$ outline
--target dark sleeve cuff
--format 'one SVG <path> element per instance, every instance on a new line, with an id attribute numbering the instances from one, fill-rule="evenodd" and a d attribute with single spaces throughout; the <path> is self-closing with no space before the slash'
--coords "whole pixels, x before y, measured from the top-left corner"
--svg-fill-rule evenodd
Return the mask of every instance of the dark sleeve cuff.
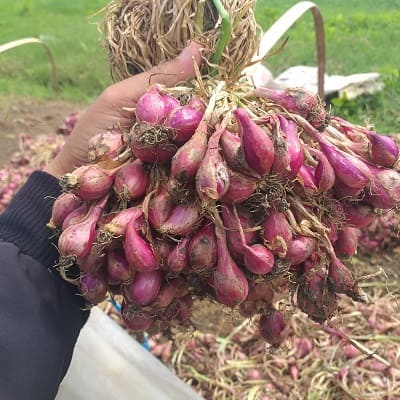
<path id="1" fill-rule="evenodd" d="M 35 259 L 47 268 L 51 268 L 55 266 L 58 260 L 58 252 L 56 247 L 57 239 L 52 231 L 45 226 L 50 219 L 54 200 L 60 195 L 61 191 L 58 181 L 58 179 L 42 171 L 34 171 L 28 180 L 15 196 L 4 213 L 0 214 L 0 239 L 3 241 L 13 243 L 24 253 Z"/>

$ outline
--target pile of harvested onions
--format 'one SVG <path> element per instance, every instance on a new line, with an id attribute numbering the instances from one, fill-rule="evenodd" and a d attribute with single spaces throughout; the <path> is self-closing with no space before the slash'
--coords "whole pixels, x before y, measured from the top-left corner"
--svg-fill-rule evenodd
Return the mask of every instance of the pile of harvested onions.
<path id="1" fill-rule="evenodd" d="M 397 210 L 389 210 L 376 218 L 368 225 L 359 230 L 358 237 L 359 249 L 362 253 L 369 254 L 376 251 L 380 252 L 387 251 L 393 251 L 397 249 L 400 243 L 399 238 L 399 234 L 400 222 L 398 212 Z"/>
<path id="2" fill-rule="evenodd" d="M 336 116 L 329 119 L 318 97 L 300 88 L 283 91 L 264 89 L 255 90 L 244 82 L 228 87 L 221 81 L 199 78 L 182 86 L 169 89 L 153 85 L 136 104 L 133 128 L 128 132 L 110 132 L 94 137 L 90 145 L 89 158 L 92 162 L 62 177 L 60 181 L 65 191 L 55 202 L 49 226 L 61 230 L 58 243 L 60 255 L 59 267 L 66 279 L 73 279 L 70 268 L 77 263 L 80 272 L 77 283 L 83 296 L 92 304 L 103 301 L 107 295 L 114 296 L 122 302 L 122 318 L 132 331 L 160 332 L 189 321 L 194 300 L 209 298 L 231 308 L 237 308 L 246 317 L 258 315 L 260 333 L 268 343 L 279 344 L 284 336 L 286 322 L 282 312 L 274 307 L 275 295 L 292 297 L 300 309 L 316 321 L 326 321 L 338 311 L 337 294 L 344 294 L 357 301 L 365 301 L 365 296 L 345 261 L 353 256 L 357 247 L 357 229 L 376 219 L 375 209 L 383 210 L 395 207 L 400 199 L 400 176 L 394 167 L 400 151 L 393 139 L 351 124 Z"/>
<path id="3" fill-rule="evenodd" d="M 64 143 L 64 138 L 60 135 L 50 135 L 44 134 L 37 136 L 21 133 L 19 136 L 19 151 L 15 152 L 9 160 L 4 164 L 0 170 L 0 213 L 5 210 L 17 191 L 26 181 L 34 169 L 41 169 L 58 153 Z M 64 123 L 62 128 L 64 129 Z"/>

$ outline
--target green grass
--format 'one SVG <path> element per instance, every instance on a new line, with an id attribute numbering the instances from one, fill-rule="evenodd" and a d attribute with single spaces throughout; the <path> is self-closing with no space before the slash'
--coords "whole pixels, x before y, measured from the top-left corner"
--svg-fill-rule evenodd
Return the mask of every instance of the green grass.
<path id="1" fill-rule="evenodd" d="M 20 0 L 12 2 L 5 0 L 0 0 L 0 32 L 1 44 L 14 40 L 30 36 L 39 37 L 47 42 L 54 54 L 59 77 L 60 91 L 57 96 L 52 90 L 50 78 L 50 67 L 44 49 L 38 45 L 27 45 L 0 54 L 0 92 L 6 94 L 13 94 L 30 95 L 42 98 L 59 98 L 71 100 L 88 100 L 94 97 L 111 82 L 107 61 L 107 56 L 99 44 L 99 35 L 96 24 L 100 18 L 92 15 L 106 4 L 108 0 L 89 0 L 81 1 L 59 0 Z"/>
<path id="2" fill-rule="evenodd" d="M 347 74 L 366 72 L 380 72 L 386 85 L 385 90 L 374 96 L 363 96 L 354 101 L 347 101 L 343 99 L 332 99 L 332 113 L 345 117 L 353 122 L 362 124 L 367 120 L 375 124 L 377 130 L 383 132 L 400 132 L 400 57 L 400 53 L 397 49 L 400 42 L 400 32 L 398 28 L 400 21 L 400 0 L 387 0 L 383 1 L 369 0 L 320 0 L 315 2 L 323 14 L 326 39 L 327 65 L 327 74 Z M 308 11 L 288 32 L 289 41 L 282 52 L 269 58 L 266 63 L 275 76 L 293 65 L 316 65 L 315 38 L 312 15 Z M 259 0 L 257 4 L 257 19 L 265 30 L 291 6 L 298 2 L 293 0 Z"/>
<path id="3" fill-rule="evenodd" d="M 60 91 L 57 95 L 52 90 L 50 78 L 50 68 L 43 48 L 37 45 L 29 45 L 0 54 L 0 93 L 28 95 L 46 99 L 57 98 L 79 101 L 89 101 L 111 82 L 106 52 L 99 46 L 99 34 L 95 24 L 102 16 L 93 17 L 94 13 L 106 4 L 108 0 L 88 0 L 82 1 L 60 0 L 20 0 L 12 2 L 0 0 L 0 44 L 24 37 L 35 36 L 44 39 L 54 52 L 59 73 Z M 333 112 L 359 124 L 369 118 L 381 132 L 400 131 L 400 114 L 398 104 L 400 100 L 400 53 L 397 49 L 400 42 L 400 0 L 321 0 L 315 2 L 319 5 L 325 22 L 327 53 L 327 72 L 331 74 L 348 74 L 375 71 L 382 73 L 386 84 L 385 90 L 374 96 L 364 96 L 354 101 L 333 99 Z M 306 13 L 288 33 L 289 40 L 283 51 L 267 60 L 267 65 L 275 75 L 293 65 L 315 65 L 315 37 L 311 13 Z M 265 30 L 296 1 L 292 0 L 258 0 L 256 16 Z"/>

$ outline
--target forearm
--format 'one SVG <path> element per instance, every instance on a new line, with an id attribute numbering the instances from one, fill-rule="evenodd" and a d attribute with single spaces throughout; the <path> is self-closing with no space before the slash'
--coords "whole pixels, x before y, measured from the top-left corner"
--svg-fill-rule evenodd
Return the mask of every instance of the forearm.
<path id="1" fill-rule="evenodd" d="M 58 257 L 57 249 L 50 239 L 52 232 L 45 227 L 50 217 L 52 203 L 60 190 L 56 179 L 43 172 L 35 172 L 11 203 L 6 211 L 0 215 L 0 254 L 1 264 L 0 297 L 0 365 L 2 379 L 0 379 L 0 398 L 25 399 L 54 399 L 58 386 L 65 374 L 71 360 L 73 349 L 80 331 L 88 316 L 87 312 L 82 311 L 84 304 L 81 297 L 77 296 L 74 286 L 62 280 L 54 267 Z"/>

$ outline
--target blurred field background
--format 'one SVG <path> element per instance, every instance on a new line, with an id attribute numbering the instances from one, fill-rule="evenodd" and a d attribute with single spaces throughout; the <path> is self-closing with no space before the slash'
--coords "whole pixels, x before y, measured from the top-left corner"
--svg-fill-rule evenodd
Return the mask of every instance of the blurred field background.
<path id="1" fill-rule="evenodd" d="M 45 41 L 53 51 L 57 66 L 60 90 L 56 95 L 51 86 L 49 65 L 43 47 L 36 45 L 28 45 L 0 54 L 0 97 L 29 96 L 46 100 L 65 100 L 82 103 L 92 100 L 111 82 L 108 66 L 107 55 L 100 45 L 100 36 L 96 23 L 102 19 L 102 14 L 97 12 L 108 2 L 104 0 L 89 0 L 72 2 L 68 0 L 20 0 L 13 2 L 0 0 L 0 44 L 26 37 L 35 36 Z M 320 0 L 315 3 L 320 7 L 325 23 L 327 51 L 327 72 L 331 74 L 347 74 L 376 71 L 382 73 L 386 85 L 385 90 L 375 96 L 364 96 L 354 101 L 342 99 L 332 99 L 332 112 L 357 123 L 363 123 L 366 119 L 375 124 L 377 130 L 383 132 L 400 132 L 400 116 L 399 108 L 400 96 L 400 29 L 400 0 L 387 0 L 379 2 L 372 0 Z M 312 16 L 307 14 L 288 32 L 289 40 L 283 51 L 267 60 L 267 64 L 275 76 L 293 65 L 315 65 L 315 44 Z M 296 1 L 292 0 L 258 0 L 256 17 L 265 30 Z"/>

